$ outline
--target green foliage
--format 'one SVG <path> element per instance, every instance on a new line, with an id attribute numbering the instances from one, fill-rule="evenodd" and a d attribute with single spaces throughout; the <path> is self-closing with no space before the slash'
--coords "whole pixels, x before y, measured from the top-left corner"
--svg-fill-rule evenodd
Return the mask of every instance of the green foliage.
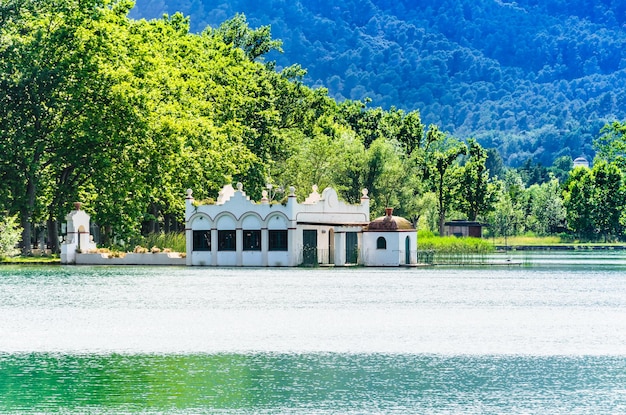
<path id="1" fill-rule="evenodd" d="M 592 170 L 581 167 L 573 170 L 566 184 L 564 194 L 564 203 L 567 210 L 568 225 L 581 239 L 594 240 L 602 236 L 605 242 L 611 238 L 620 237 L 623 233 L 625 223 L 623 213 L 626 202 L 623 174 L 615 163 L 608 163 L 603 160 L 597 160 Z"/>
<path id="2" fill-rule="evenodd" d="M 475 137 L 485 148 L 497 148 L 507 165 L 518 168 L 530 157 L 548 167 L 558 156 L 593 158 L 592 141 L 603 124 L 615 118 L 623 119 L 626 114 L 626 93 L 623 70 L 626 63 L 625 3 L 620 1 L 558 0 L 531 0 L 505 1 L 479 0 L 366 1 L 347 0 L 338 3 L 326 0 L 302 1 L 293 4 L 277 0 L 258 2 L 235 0 L 212 2 L 209 9 L 204 2 L 153 1 L 139 0 L 134 11 L 136 16 L 151 17 L 179 10 L 193 17 L 192 30 L 199 31 L 207 24 L 217 26 L 224 19 L 243 11 L 255 25 L 272 25 L 272 33 L 284 41 L 285 54 L 271 54 L 279 66 L 286 67 L 297 61 L 307 68 L 306 85 L 325 85 L 336 100 L 363 100 L 368 96 L 374 106 L 389 109 L 395 106 L 406 111 L 418 110 L 425 125 L 435 124 L 459 138 Z M 363 140 L 366 147 L 374 140 Z"/>
<path id="3" fill-rule="evenodd" d="M 492 182 L 489 177 L 489 173 L 486 167 L 487 153 L 475 140 L 471 139 L 468 142 L 468 158 L 463 168 L 460 185 L 460 191 L 461 199 L 459 208 L 466 213 L 467 218 L 472 221 L 475 221 L 479 215 L 485 215 L 492 211 L 496 200 L 498 187 L 496 183 Z"/>
<path id="4" fill-rule="evenodd" d="M 623 123 L 617 121 L 606 125 L 602 128 L 600 137 L 594 141 L 594 147 L 597 152 L 596 157 L 611 163 L 615 163 L 622 171 L 626 171 L 626 122 Z"/>
<path id="5" fill-rule="evenodd" d="M 540 185 L 535 184 L 528 189 L 529 197 L 529 208 L 530 214 L 526 221 L 528 228 L 532 230 L 538 235 L 543 236 L 556 233 L 565 228 L 566 211 L 562 201 L 561 188 L 557 179 L 554 179 L 549 182 L 544 183 Z"/>
<path id="6" fill-rule="evenodd" d="M 16 255 L 19 251 L 16 247 L 20 240 L 21 232 L 16 216 L 9 216 L 5 214 L 0 220 L 0 258 L 10 257 Z"/>
<path id="7" fill-rule="evenodd" d="M 217 28 L 190 33 L 191 20 L 179 13 L 152 20 L 131 20 L 127 15 L 132 4 L 124 0 L 114 2 L 63 0 L 54 5 L 33 0 L 5 0 L 0 17 L 0 107 L 0 208 L 20 218 L 25 242 L 30 240 L 30 223 L 48 222 L 51 236 L 73 200 L 81 200 L 99 227 L 106 246 L 118 244 L 168 248 L 167 243 L 144 241 L 141 232 L 160 234 L 174 222 L 182 222 L 184 189 L 192 188 L 198 201 L 215 195 L 224 184 L 241 181 L 250 197 L 258 199 L 265 184 L 296 187 L 298 197 L 305 197 L 312 186 L 334 186 L 345 200 L 358 204 L 362 188 L 368 188 L 373 217 L 388 205 L 420 227 L 441 232 L 444 221 L 451 215 L 490 221 L 496 235 L 513 235 L 531 231 L 539 235 L 560 232 L 564 215 L 557 177 L 564 177 L 572 159 L 564 153 L 550 169 L 526 156 L 519 170 L 506 169 L 499 153 L 470 138 L 466 144 L 432 123 L 426 130 L 422 121 L 423 111 L 368 106 L 371 100 L 334 102 L 325 88 L 313 89 L 304 84 L 308 73 L 297 64 L 281 68 L 261 62 L 282 44 L 270 36 L 269 25 L 251 30 L 245 16 L 237 15 Z M 603 205 L 623 207 L 621 180 L 618 167 L 597 162 L 591 177 L 576 169 L 570 176 L 565 198 L 569 224 L 576 233 L 607 238 L 620 237 L 625 219 Z M 597 144 L 599 156 L 617 160 L 622 152 L 623 124 L 607 126 Z M 541 131 L 543 141 L 562 140 L 554 126 L 547 126 Z M 424 58 L 435 59 L 432 44 Z M 434 76 L 433 69 L 427 72 L 416 77 Z M 493 138 L 494 146 L 507 146 Z"/>
<path id="8" fill-rule="evenodd" d="M 263 26 L 254 30 L 249 28 L 245 15 L 238 13 L 231 19 L 224 22 L 216 29 L 210 29 L 206 32 L 219 39 L 224 43 L 243 50 L 246 57 L 251 60 L 255 60 L 273 50 L 282 51 L 281 47 L 282 41 L 271 39 L 270 26 Z"/>

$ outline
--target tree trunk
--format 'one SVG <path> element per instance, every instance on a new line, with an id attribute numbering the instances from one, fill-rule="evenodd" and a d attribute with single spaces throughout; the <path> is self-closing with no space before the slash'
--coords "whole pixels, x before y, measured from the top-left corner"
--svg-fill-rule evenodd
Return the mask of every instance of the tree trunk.
<path id="1" fill-rule="evenodd" d="M 445 218 L 445 212 L 441 211 L 439 214 L 439 236 L 444 236 Z"/>
<path id="2" fill-rule="evenodd" d="M 26 205 L 21 210 L 22 241 L 22 255 L 30 255 L 32 252 L 32 244 L 31 239 L 32 237 L 31 220 L 34 208 L 35 198 L 35 186 L 32 178 L 27 181 L 26 196 Z"/>
<path id="3" fill-rule="evenodd" d="M 48 244 L 53 254 L 58 254 L 60 251 L 59 240 L 58 221 L 50 217 L 47 222 L 48 240 Z"/>
<path id="4" fill-rule="evenodd" d="M 21 217 L 21 222 L 20 224 L 22 228 L 22 240 L 21 251 L 22 255 L 28 255 L 32 252 L 31 235 L 32 235 L 31 231 L 30 218 L 27 212 L 22 212 Z"/>

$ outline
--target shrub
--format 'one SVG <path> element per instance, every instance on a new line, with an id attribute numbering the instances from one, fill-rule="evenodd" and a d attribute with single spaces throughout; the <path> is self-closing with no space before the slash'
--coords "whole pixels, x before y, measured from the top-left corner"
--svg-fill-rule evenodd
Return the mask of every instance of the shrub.
<path id="1" fill-rule="evenodd" d="M 20 241 L 22 229 L 17 225 L 17 216 L 9 216 L 5 215 L 0 221 L 0 258 L 18 255 L 19 251 L 16 247 L 19 241 Z"/>

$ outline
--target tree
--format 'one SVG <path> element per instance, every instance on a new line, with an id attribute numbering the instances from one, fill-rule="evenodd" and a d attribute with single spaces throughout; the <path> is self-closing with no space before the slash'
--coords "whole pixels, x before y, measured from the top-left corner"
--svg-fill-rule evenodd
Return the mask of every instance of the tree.
<path id="1" fill-rule="evenodd" d="M 0 37 L 4 40 L 0 49 L 0 90 L 5 91 L 0 96 L 0 149 L 14 172 L 2 175 L 10 182 L 5 184 L 12 195 L 25 195 L 15 199 L 12 208 L 19 213 L 22 229 L 23 254 L 30 253 L 31 223 L 34 217 L 41 219 L 46 215 L 44 207 L 54 205 L 49 196 L 53 193 L 44 191 L 46 186 L 56 185 L 62 188 L 75 180 L 74 172 L 77 166 L 87 167 L 84 160 L 65 151 L 72 148 L 75 154 L 85 155 L 99 150 L 89 139 L 102 143 L 105 138 L 101 124 L 116 123 L 117 119 L 100 116 L 108 113 L 107 109 L 111 103 L 117 104 L 109 95 L 111 85 L 99 69 L 102 48 L 101 35 L 93 30 L 92 22 L 105 20 L 110 14 L 125 13 L 130 5 L 124 1 L 109 5 L 98 0 L 83 1 L 67 0 L 53 4 L 34 0 L 24 0 L 7 10 L 11 18 L 3 17 L 4 24 L 0 28 Z M 121 115 L 121 111 L 111 110 L 112 114 Z"/>
<path id="2" fill-rule="evenodd" d="M 601 130 L 601 135 L 598 139 L 594 140 L 593 146 L 596 151 L 596 158 L 605 160 L 610 163 L 615 163 L 622 171 L 626 171 L 626 122 L 622 123 L 616 121 L 610 124 L 606 124 Z"/>
<path id="3" fill-rule="evenodd" d="M 558 179 L 554 178 L 553 179 L 540 185 L 536 184 L 532 185 L 528 190 L 530 197 L 531 211 L 534 224 L 533 230 L 540 235 L 545 235 L 554 233 L 564 228 L 566 217 L 566 212 Z"/>
<path id="4" fill-rule="evenodd" d="M 509 194 L 505 189 L 502 188 L 498 200 L 495 205 L 494 211 L 489 216 L 489 221 L 491 225 L 490 229 L 494 236 L 502 236 L 506 237 L 515 235 L 516 231 L 516 219 L 517 211 L 516 211 Z"/>
<path id="5" fill-rule="evenodd" d="M 619 236 L 623 233 L 622 212 L 626 203 L 624 193 L 624 184 L 622 174 L 615 163 L 608 163 L 603 160 L 596 160 L 592 170 L 580 167 L 573 170 L 566 184 L 564 193 L 565 205 L 567 212 L 568 226 L 581 237 L 592 239 L 600 236 L 606 241 L 611 237 Z"/>
<path id="6" fill-rule="evenodd" d="M 369 191 L 372 198 L 371 205 L 371 210 L 378 214 L 382 214 L 383 209 L 387 207 L 396 207 L 400 204 L 399 196 L 405 172 L 402 165 L 401 156 L 397 146 L 392 142 L 382 137 L 373 142 L 367 151 L 368 159 L 365 180 L 365 186 Z"/>
<path id="7" fill-rule="evenodd" d="M 592 171 L 593 179 L 594 193 L 592 201 L 592 212 L 596 229 L 606 242 L 610 236 L 620 236 L 622 232 L 623 226 L 620 219 L 625 204 L 624 195 L 624 187 L 622 174 L 616 164 L 602 161 L 595 163 Z"/>
<path id="8" fill-rule="evenodd" d="M 439 148 L 433 152 L 431 162 L 432 178 L 431 176 L 432 186 L 437 196 L 438 214 L 438 222 L 439 234 L 443 236 L 444 230 L 444 226 L 447 213 L 457 201 L 459 194 L 461 169 L 457 162 L 458 157 L 467 153 L 467 149 L 466 145 L 455 140 L 447 139 L 445 135 L 432 126 L 430 127 L 429 132 L 439 144 Z"/>
<path id="9" fill-rule="evenodd" d="M 460 187 L 461 198 L 460 207 L 465 213 L 469 221 L 475 221 L 479 215 L 486 214 L 493 210 L 497 195 L 497 187 L 489 178 L 489 172 L 486 168 L 487 153 L 474 139 L 468 139 L 468 152 L 469 157 L 464 166 L 461 178 Z"/>
<path id="10" fill-rule="evenodd" d="M 247 22 L 245 15 L 237 13 L 232 19 L 223 22 L 217 29 L 208 29 L 207 32 L 212 36 L 219 38 L 226 44 L 241 49 L 247 58 L 253 61 L 273 50 L 282 52 L 281 41 L 272 39 L 270 26 L 265 26 L 255 29 L 250 29 Z"/>
<path id="11" fill-rule="evenodd" d="M 564 204 L 567 213 L 566 216 L 568 227 L 577 235 L 581 238 L 592 238 L 595 230 L 595 225 L 593 219 L 592 199 L 594 193 L 593 176 L 590 169 L 579 167 L 572 171 L 565 185 L 564 196 Z"/>

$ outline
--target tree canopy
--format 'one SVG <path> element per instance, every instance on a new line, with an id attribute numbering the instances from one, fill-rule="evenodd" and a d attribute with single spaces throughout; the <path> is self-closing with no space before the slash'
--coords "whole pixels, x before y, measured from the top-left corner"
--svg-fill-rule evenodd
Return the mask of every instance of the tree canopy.
<path id="1" fill-rule="evenodd" d="M 461 140 L 435 124 L 425 124 L 421 110 L 384 109 L 368 100 L 335 100 L 326 88 L 305 85 L 306 71 L 298 65 L 279 68 L 268 58 L 282 43 L 272 38 L 268 26 L 253 30 L 241 14 L 217 27 L 192 33 L 189 18 L 177 13 L 148 21 L 129 18 L 132 3 L 125 0 L 63 0 L 52 5 L 38 0 L 0 0 L 0 142 L 0 210 L 19 219 L 25 253 L 29 252 L 37 227 L 47 228 L 47 243 L 58 249 L 59 223 L 75 201 L 82 201 L 100 230 L 100 244 L 129 244 L 141 233 L 178 230 L 183 218 L 183 194 L 190 187 L 198 200 L 214 196 L 223 185 L 241 181 L 251 198 L 258 199 L 267 184 L 283 189 L 294 185 L 299 198 L 308 194 L 312 186 L 334 186 L 345 201 L 358 203 L 362 188 L 369 189 L 373 217 L 389 206 L 421 227 L 442 233 L 445 219 L 456 218 L 500 223 L 495 229 L 508 234 L 530 231 L 545 234 L 568 230 L 586 238 L 615 238 L 624 235 L 623 200 L 623 124 L 608 124 L 596 144 L 598 156 L 593 169 L 567 171 L 571 157 L 547 168 L 529 159 L 518 169 L 507 168 L 495 150 L 482 147 L 478 139 Z"/>

